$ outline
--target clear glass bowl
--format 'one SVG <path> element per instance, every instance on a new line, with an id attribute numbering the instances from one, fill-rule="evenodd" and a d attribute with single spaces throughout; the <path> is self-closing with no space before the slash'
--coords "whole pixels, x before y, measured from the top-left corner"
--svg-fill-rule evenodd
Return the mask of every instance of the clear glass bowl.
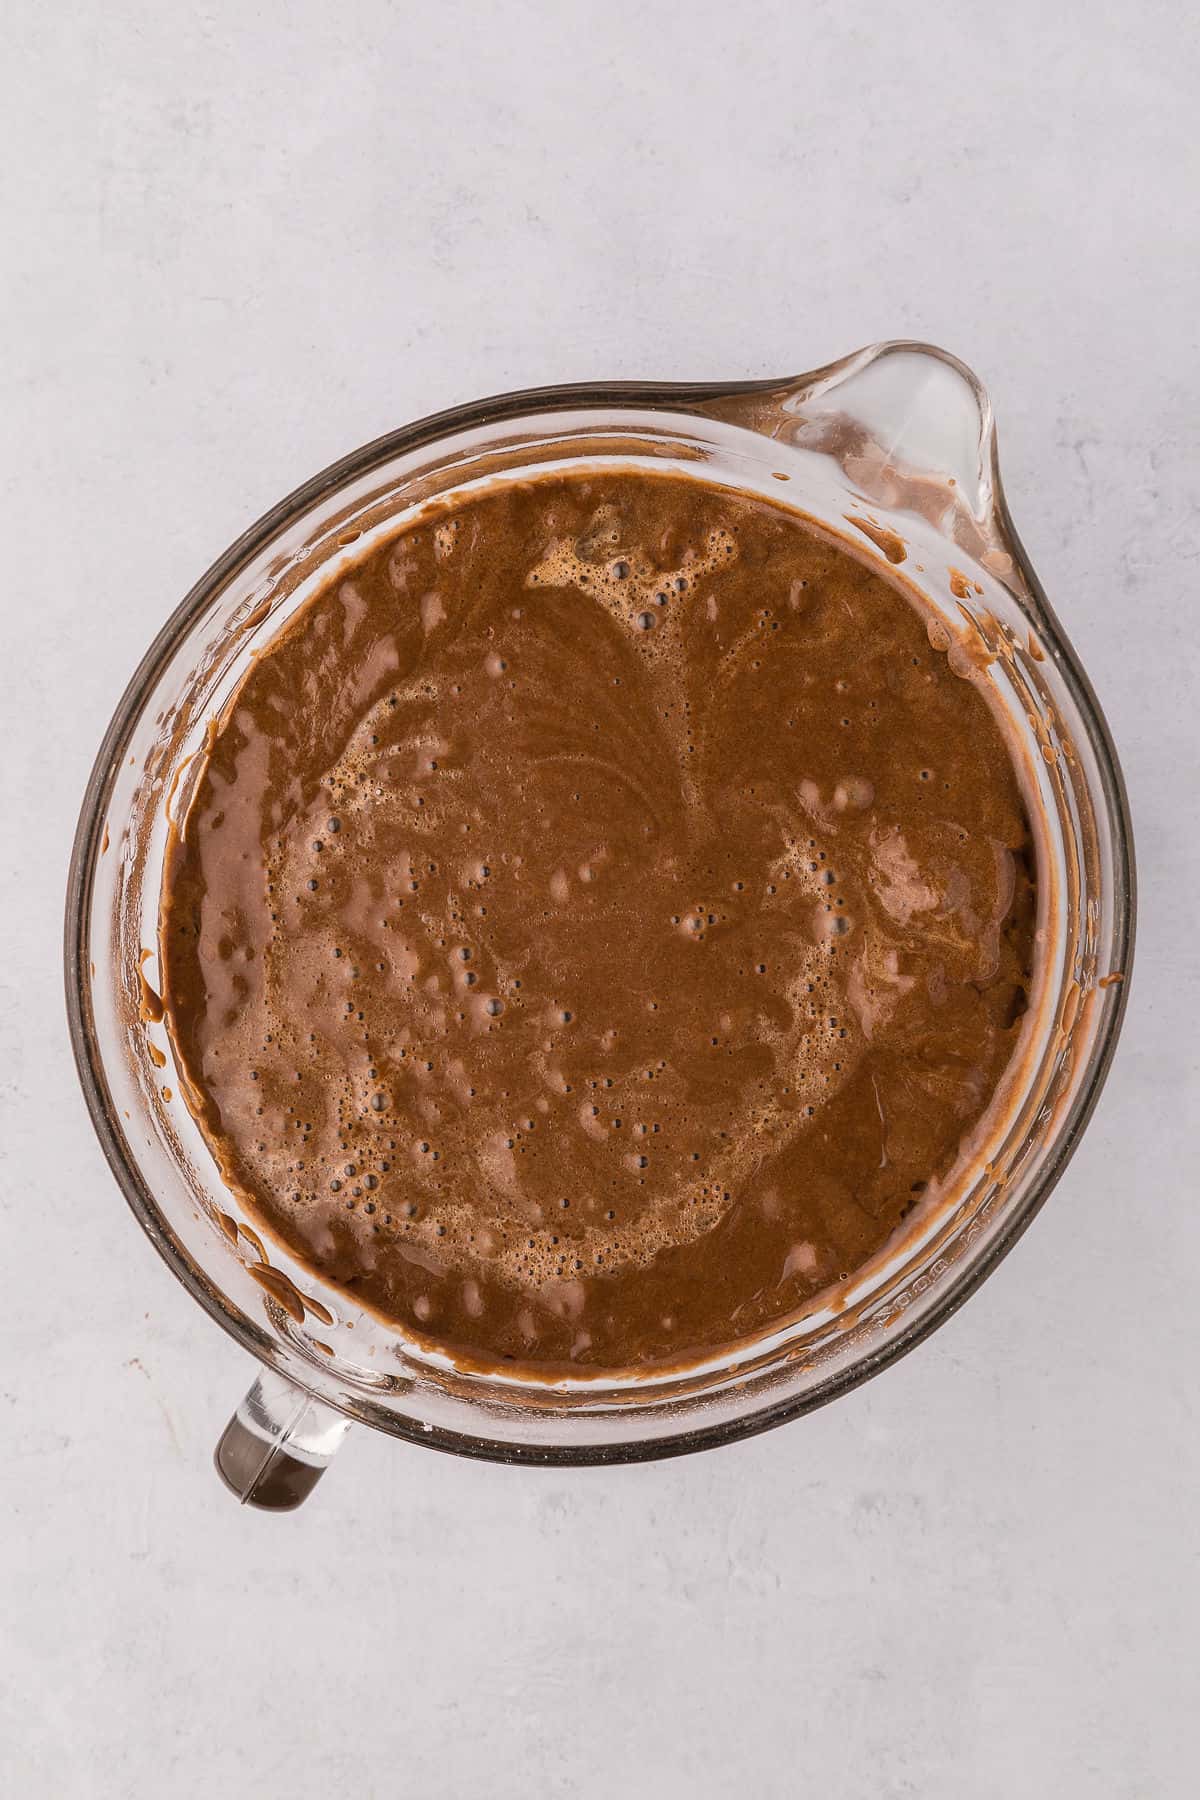
<path id="1" fill-rule="evenodd" d="M 543 389 L 489 399 L 412 424 L 352 454 L 291 495 L 237 541 L 194 587 L 146 653 L 109 726 L 85 795 L 71 866 L 66 921 L 66 987 L 73 1047 L 90 1114 L 113 1172 L 139 1222 L 192 1296 L 265 1366 L 217 1447 L 217 1468 L 244 1500 L 281 1509 L 303 1500 L 353 1419 L 427 1446 L 515 1463 L 594 1463 L 643 1459 L 722 1444 L 812 1410 L 885 1367 L 945 1319 L 995 1266 L 1052 1190 L 1095 1103 L 1115 1046 L 1127 990 L 1134 916 L 1132 839 L 1121 773 L 1099 706 L 1019 544 L 1000 487 L 991 407 L 978 380 L 959 361 L 929 346 L 892 341 L 801 377 L 756 383 L 657 386 L 631 383 Z M 976 1166 L 936 1212 L 799 1320 L 714 1364 L 638 1381 L 521 1382 L 457 1371 L 322 1284 L 240 1213 L 180 1097 L 180 1082 L 155 998 L 156 919 L 168 809 L 206 730 L 254 654 L 327 572 L 428 498 L 555 465 L 669 468 L 790 504 L 918 588 L 962 655 L 988 662 L 995 698 L 1009 716 L 1046 820 L 1038 871 L 1044 976 L 1027 1021 L 1027 1077 Z"/>

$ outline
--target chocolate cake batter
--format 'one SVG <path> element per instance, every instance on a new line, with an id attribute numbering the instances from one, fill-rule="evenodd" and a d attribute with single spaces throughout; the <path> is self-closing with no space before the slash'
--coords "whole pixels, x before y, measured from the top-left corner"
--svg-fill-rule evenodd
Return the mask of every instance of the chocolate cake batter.
<path id="1" fill-rule="evenodd" d="M 212 737 L 168 865 L 160 923 L 166 1014 L 197 1117 L 229 1181 L 295 1255 L 418 1338 L 477 1362 L 589 1371 L 696 1359 L 780 1322 L 873 1254 L 953 1163 L 1010 1061 L 1032 978 L 1034 906 L 1030 832 L 1011 755 L 983 694 L 932 647 L 918 602 L 780 507 L 679 476 L 615 474 L 502 485 L 393 535 L 306 604 L 254 663 Z"/>

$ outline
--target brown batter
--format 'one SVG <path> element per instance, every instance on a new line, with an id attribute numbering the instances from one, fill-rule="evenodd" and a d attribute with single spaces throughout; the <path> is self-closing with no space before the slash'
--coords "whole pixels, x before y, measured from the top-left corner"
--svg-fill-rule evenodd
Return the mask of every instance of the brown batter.
<path id="1" fill-rule="evenodd" d="M 610 1369 L 697 1358 L 778 1323 L 874 1253 L 954 1162 L 1011 1058 L 1033 971 L 1033 851 L 1015 768 L 989 704 L 930 644 L 918 603 L 782 508 L 680 477 L 616 474 L 502 486 L 395 535 L 308 603 L 253 665 L 214 736 L 168 864 L 160 927 L 167 1016 L 198 1118 L 226 1176 L 295 1255 L 419 1338 L 484 1363 Z"/>

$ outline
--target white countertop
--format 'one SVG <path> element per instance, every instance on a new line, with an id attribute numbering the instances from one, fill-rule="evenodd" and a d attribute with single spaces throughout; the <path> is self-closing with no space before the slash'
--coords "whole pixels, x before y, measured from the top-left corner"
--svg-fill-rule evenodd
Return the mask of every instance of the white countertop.
<path id="1" fill-rule="evenodd" d="M 1198 846 L 1200 487 L 1198 50 L 1178 6 L 969 5 L 423 4 L 163 5 L 131 0 L 76 11 L 17 0 L 6 23 L 4 204 L 4 859 L 0 880 L 0 1546 L 0 1790 L 27 1797 L 632 1797 L 877 1800 L 1158 1800 L 1192 1791 L 1197 1757 L 1197 1181 Z M 64 1037 L 60 905 L 75 812 L 95 748 L 124 681 L 167 612 L 214 555 L 277 497 L 342 452 L 412 416 L 492 390 L 593 376 L 746 377 L 797 370 L 891 334 L 927 337 L 961 353 L 990 383 L 1017 525 L 1107 709 L 1131 788 L 1142 883 L 1141 937 L 1125 1035 L 1100 1109 L 1052 1202 L 992 1280 L 917 1354 L 828 1410 L 732 1450 L 634 1470 L 520 1473 L 412 1451 L 360 1430 L 305 1510 L 287 1519 L 239 1511 L 209 1471 L 209 1451 L 251 1369 L 171 1279 L 126 1212 L 87 1124 Z"/>

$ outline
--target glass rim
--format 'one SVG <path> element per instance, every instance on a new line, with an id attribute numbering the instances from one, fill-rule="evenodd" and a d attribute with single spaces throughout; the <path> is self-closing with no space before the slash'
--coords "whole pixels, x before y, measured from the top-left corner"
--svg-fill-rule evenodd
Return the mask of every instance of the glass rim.
<path id="1" fill-rule="evenodd" d="M 955 357 L 933 346 L 909 340 L 885 340 L 801 377 L 734 382 L 668 383 L 629 381 L 543 386 L 491 396 L 427 415 L 362 445 L 304 482 L 255 521 L 210 565 L 164 622 L 127 683 L 103 738 L 85 788 L 69 864 L 64 927 L 64 964 L 67 1018 L 75 1064 L 89 1114 L 109 1168 L 142 1229 L 191 1297 L 245 1349 L 323 1403 L 398 1438 L 446 1452 L 500 1463 L 578 1466 L 647 1461 L 710 1448 L 756 1435 L 839 1398 L 912 1351 L 962 1306 L 1016 1244 L 1060 1180 L 1103 1089 L 1123 1022 L 1133 950 L 1136 904 L 1132 825 L 1123 775 L 1101 706 L 1019 541 L 1000 480 L 990 402 L 976 375 Z M 272 539 L 316 505 L 395 458 L 462 431 L 558 410 L 620 408 L 685 412 L 708 402 L 818 385 L 896 351 L 917 352 L 947 364 L 966 380 L 978 406 L 992 507 L 1055 642 L 1057 667 L 1084 721 L 1099 773 L 1101 809 L 1110 829 L 1114 879 L 1112 902 L 1113 965 L 1125 978 L 1107 991 L 1089 1061 L 1046 1164 L 979 1254 L 965 1257 L 938 1288 L 935 1299 L 862 1354 L 805 1389 L 730 1418 L 670 1434 L 602 1443 L 524 1445 L 404 1418 L 363 1397 L 330 1397 L 286 1356 L 284 1344 L 224 1301 L 178 1240 L 125 1149 L 90 1021 L 88 933 L 96 858 L 108 801 L 130 737 L 159 675 L 202 610 Z"/>

